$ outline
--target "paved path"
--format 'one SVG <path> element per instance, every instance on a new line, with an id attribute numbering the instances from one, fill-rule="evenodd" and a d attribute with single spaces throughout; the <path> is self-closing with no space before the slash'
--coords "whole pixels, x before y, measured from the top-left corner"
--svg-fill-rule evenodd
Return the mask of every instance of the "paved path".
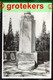
<path id="1" fill-rule="evenodd" d="M 35 69 L 29 71 L 25 71 L 18 69 L 18 66 L 17 68 L 16 63 L 8 62 L 6 64 L 5 62 L 3 73 L 4 73 L 4 77 L 18 77 L 16 78 L 21 77 L 39 77 L 37 76 L 42 77 L 49 77 L 50 73 L 50 70 L 49 67 L 50 69 L 49 62 L 45 62 L 44 64 L 38 65 L 39 66 Z"/>

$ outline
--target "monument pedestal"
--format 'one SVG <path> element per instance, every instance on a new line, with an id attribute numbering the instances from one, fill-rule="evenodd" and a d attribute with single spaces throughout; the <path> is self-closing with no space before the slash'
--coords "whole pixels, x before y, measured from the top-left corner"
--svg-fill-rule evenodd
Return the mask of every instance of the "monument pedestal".
<path id="1" fill-rule="evenodd" d="M 18 56 L 18 69 L 24 70 L 28 71 L 26 70 L 32 70 L 34 67 L 35 69 L 35 67 L 37 63 L 37 52 L 33 53 L 19 53 Z"/>

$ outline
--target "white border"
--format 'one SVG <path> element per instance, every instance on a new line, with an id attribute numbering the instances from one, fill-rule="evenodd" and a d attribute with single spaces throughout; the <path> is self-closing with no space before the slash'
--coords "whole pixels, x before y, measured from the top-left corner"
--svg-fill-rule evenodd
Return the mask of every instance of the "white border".
<path id="1" fill-rule="evenodd" d="M 50 76 L 49 77 L 41 77 L 41 76 L 32 77 L 30 76 L 30 77 L 5 77 L 3 76 L 3 25 L 2 25 L 2 77 L 3 79 L 17 79 L 20 78 L 20 79 L 26 79 L 26 78 L 30 79 L 31 78 L 31 79 L 35 79 L 36 78 L 36 79 L 41 79 L 42 78 L 42 79 L 50 79 L 51 78 L 52 67 L 51 66 L 52 66 L 52 12 L 50 13 L 51 17 L 50 17 L 50 21 L 51 21 L 51 28 L 50 28 Z M 2 14 L 3 15 L 3 14 Z M 2 19 L 3 19 L 3 18 Z M 2 24 L 3 24 L 3 23 Z"/>

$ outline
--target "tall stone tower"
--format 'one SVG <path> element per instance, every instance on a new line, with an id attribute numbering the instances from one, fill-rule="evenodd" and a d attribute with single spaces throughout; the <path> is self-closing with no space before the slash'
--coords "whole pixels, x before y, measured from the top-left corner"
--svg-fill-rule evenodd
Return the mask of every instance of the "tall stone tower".
<path id="1" fill-rule="evenodd" d="M 37 63 L 37 54 L 35 50 L 35 22 L 33 14 L 32 16 L 31 13 L 27 12 L 29 13 L 24 13 L 24 16 L 21 17 L 20 26 L 20 34 L 19 47 L 18 60 L 18 68 L 23 70 L 27 70 L 31 69 L 32 66 L 35 66 L 35 63 Z"/>
<path id="2" fill-rule="evenodd" d="M 20 26 L 20 38 L 19 42 L 20 40 L 19 47 L 19 51 L 22 53 L 30 53 L 35 52 L 35 22 L 33 14 L 32 16 L 30 12 L 26 13 L 23 14 L 25 15 L 21 17 Z"/>

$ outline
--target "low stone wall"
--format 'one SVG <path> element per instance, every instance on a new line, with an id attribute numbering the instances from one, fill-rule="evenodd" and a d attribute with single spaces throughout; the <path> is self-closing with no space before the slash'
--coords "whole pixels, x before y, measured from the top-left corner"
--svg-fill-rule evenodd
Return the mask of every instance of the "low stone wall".
<path id="1" fill-rule="evenodd" d="M 49 61 L 50 57 L 50 53 L 47 51 L 37 51 L 37 60 L 38 64 L 41 64 L 47 61 Z M 19 56 L 16 56 L 17 51 L 16 53 L 16 51 L 4 51 L 3 54 L 4 61 L 5 60 L 9 61 L 8 60 L 14 61 L 12 60 L 16 61 L 16 58 Z M 18 53 L 19 53 L 20 52 L 18 52 Z"/>
<path id="2" fill-rule="evenodd" d="M 9 60 L 13 61 L 14 60 L 15 62 L 16 56 L 16 52 L 14 51 L 4 51 L 3 53 L 3 57 L 4 61 L 11 61 Z"/>

